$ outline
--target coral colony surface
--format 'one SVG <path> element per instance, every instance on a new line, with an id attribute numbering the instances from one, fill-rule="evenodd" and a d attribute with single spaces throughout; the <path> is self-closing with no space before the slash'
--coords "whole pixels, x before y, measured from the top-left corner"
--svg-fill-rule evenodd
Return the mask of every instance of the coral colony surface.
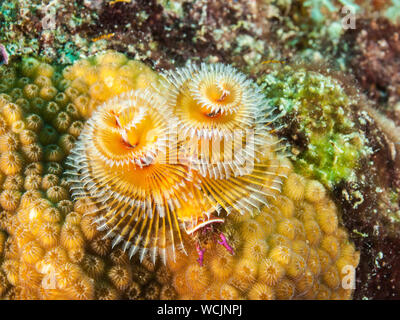
<path id="1" fill-rule="evenodd" d="M 0 299 L 129 299 L 280 300 L 297 299 L 400 299 L 400 7 L 398 1 L 317 0 L 313 1 L 233 1 L 189 0 L 113 1 L 5 0 L 0 3 Z"/>

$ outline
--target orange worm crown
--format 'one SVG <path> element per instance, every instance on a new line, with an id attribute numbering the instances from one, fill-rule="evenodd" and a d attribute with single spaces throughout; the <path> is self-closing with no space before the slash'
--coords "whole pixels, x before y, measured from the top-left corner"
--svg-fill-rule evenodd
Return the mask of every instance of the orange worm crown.
<path id="1" fill-rule="evenodd" d="M 218 203 L 217 211 L 238 212 L 242 214 L 257 209 L 262 205 L 268 204 L 267 198 L 280 190 L 280 177 L 274 173 L 277 165 L 273 156 L 279 142 L 269 134 L 269 124 L 275 120 L 271 115 L 272 111 L 257 85 L 243 74 L 231 66 L 218 63 L 210 65 L 204 64 L 200 66 L 190 65 L 186 67 L 164 73 L 162 91 L 167 97 L 168 104 L 177 119 L 181 134 L 181 143 L 185 149 L 187 160 L 196 172 L 196 180 L 201 187 L 202 191 Z"/>
<path id="2" fill-rule="evenodd" d="M 67 162 L 72 169 L 68 173 L 72 185 L 71 190 L 74 198 L 88 197 L 98 204 L 98 211 L 89 213 L 97 215 L 98 228 L 105 231 L 105 237 L 114 237 L 113 246 L 124 240 L 124 249 L 129 251 L 131 256 L 141 249 L 140 257 L 142 260 L 150 249 L 153 260 L 158 253 L 165 259 L 167 242 L 183 246 L 178 218 L 184 221 L 192 217 L 187 216 L 188 212 L 201 216 L 212 209 L 210 202 L 199 194 L 199 190 L 193 183 L 192 174 L 186 165 L 175 163 L 171 164 L 164 160 L 178 150 L 176 146 L 165 146 L 168 127 L 167 123 L 172 117 L 164 105 L 162 98 L 151 92 L 138 90 L 127 93 L 106 103 L 98 108 L 87 122 L 83 131 Z"/>
<path id="3" fill-rule="evenodd" d="M 263 157 L 262 152 L 268 137 L 268 128 L 265 124 L 265 116 L 268 110 L 268 105 L 258 87 L 243 74 L 231 66 L 218 63 L 210 65 L 203 64 L 199 67 L 192 65 L 172 71 L 167 72 L 163 75 L 164 81 L 162 88 L 163 93 L 167 95 L 168 104 L 178 120 L 183 145 L 187 153 L 186 157 L 191 164 L 202 176 L 215 179 L 225 179 L 231 176 L 240 176 L 251 173 L 251 169 L 243 164 L 257 162 Z"/>

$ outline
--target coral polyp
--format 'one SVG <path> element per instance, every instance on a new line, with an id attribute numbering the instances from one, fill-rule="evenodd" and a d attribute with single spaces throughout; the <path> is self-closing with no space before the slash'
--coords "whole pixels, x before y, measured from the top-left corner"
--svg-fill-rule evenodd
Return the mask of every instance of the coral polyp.
<path id="1" fill-rule="evenodd" d="M 211 242 L 203 260 L 211 262 L 204 264 L 201 274 L 203 280 L 211 283 L 206 291 L 193 290 L 193 280 L 187 277 L 193 268 L 199 268 L 195 258 L 196 247 L 192 245 L 187 247 L 188 256 L 180 256 L 180 263 L 171 268 L 175 280 L 173 286 L 183 299 L 196 299 L 205 298 L 209 299 L 244 298 L 256 300 L 285 299 L 350 299 L 353 290 L 351 284 L 347 287 L 339 285 L 344 281 L 354 281 L 345 270 L 354 270 L 359 261 L 359 254 L 338 225 L 333 222 L 330 229 L 324 227 L 325 220 L 319 220 L 317 216 L 306 216 L 302 212 L 306 206 L 309 211 L 332 211 L 331 201 L 327 195 L 323 195 L 312 203 L 304 199 L 298 200 L 298 194 L 292 192 L 293 179 L 285 179 L 283 187 L 283 195 L 277 196 L 277 200 L 287 196 L 285 204 L 293 201 L 290 217 L 273 204 L 262 207 L 260 212 L 254 212 L 253 217 L 249 214 L 242 216 L 239 222 L 234 216 L 229 216 L 221 229 L 227 236 L 227 241 L 232 244 L 235 254 L 216 248 L 217 244 Z M 305 185 L 316 183 L 303 177 Z M 317 228 L 320 235 L 317 240 L 314 234 Z M 265 226 L 266 222 L 271 227 L 270 232 Z M 326 190 L 321 186 L 317 186 L 322 191 Z M 286 226 L 282 233 L 282 224 Z M 295 174 L 289 171 L 289 176 Z"/>

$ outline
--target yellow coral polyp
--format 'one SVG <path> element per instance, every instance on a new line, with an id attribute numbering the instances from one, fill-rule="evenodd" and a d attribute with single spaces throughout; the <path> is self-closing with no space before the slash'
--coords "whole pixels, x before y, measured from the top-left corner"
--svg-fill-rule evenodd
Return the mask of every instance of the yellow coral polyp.
<path id="1" fill-rule="evenodd" d="M 32 287 L 36 287 L 40 285 L 41 280 L 42 276 L 41 275 L 32 264 L 22 263 L 20 266 L 19 271 L 19 275 L 20 281 L 24 282 L 26 287 L 25 290 L 29 290 L 26 288 Z"/>
<path id="2" fill-rule="evenodd" d="M 22 113 L 22 108 L 18 105 L 13 103 L 9 103 L 2 107 L 2 112 L 8 124 L 11 125 L 15 122 L 19 120 L 21 120 L 23 112 Z"/>
<path id="3" fill-rule="evenodd" d="M 260 239 L 254 238 L 247 242 L 243 249 L 244 253 L 244 256 L 253 257 L 259 261 L 261 261 L 266 255 L 269 249 L 269 247 L 266 241 L 262 239 Z"/>
<path id="4" fill-rule="evenodd" d="M 257 262 L 252 259 L 248 258 L 243 258 L 238 261 L 234 269 L 234 272 L 231 280 L 234 285 L 243 290 L 246 290 L 250 285 L 256 281 L 258 270 L 258 266 Z"/>
<path id="5" fill-rule="evenodd" d="M 86 215 L 81 219 L 80 224 L 82 231 L 87 239 L 91 240 L 96 236 L 98 232 L 96 226 L 94 222 L 93 216 L 87 215 Z"/>
<path id="6" fill-rule="evenodd" d="M 21 71 L 23 75 L 29 77 L 33 77 L 40 63 L 39 61 L 33 58 L 27 58 L 23 60 L 21 67 Z"/>
<path id="7" fill-rule="evenodd" d="M 87 277 L 85 277 L 81 278 L 72 284 L 72 286 L 69 286 L 67 290 L 72 299 L 81 300 L 86 300 L 93 299 L 94 297 L 94 287 L 93 280 Z"/>
<path id="8" fill-rule="evenodd" d="M 262 230 L 262 226 L 255 220 L 251 219 L 242 223 L 240 230 L 241 232 L 242 237 L 247 240 L 250 240 L 262 238 L 265 234 L 263 228 Z"/>
<path id="9" fill-rule="evenodd" d="M 284 275 L 285 273 L 285 269 L 278 263 L 271 259 L 267 258 L 262 261 L 261 262 L 259 269 L 260 277 L 261 281 L 265 282 L 267 285 L 272 286 L 276 285 L 281 279 Z"/>
<path id="10" fill-rule="evenodd" d="M 11 175 L 19 173 L 21 171 L 23 163 L 23 160 L 22 156 L 17 152 L 12 151 L 8 152 L 5 152 L 1 154 L 0 159 L 0 169 L 3 173 L 7 175 Z"/>
<path id="11" fill-rule="evenodd" d="M 337 230 L 338 226 L 338 221 L 336 208 L 332 201 L 329 200 L 324 203 L 325 202 L 321 202 L 317 203 L 316 208 L 316 218 L 322 230 L 328 234 L 331 234 Z"/>
<path id="12" fill-rule="evenodd" d="M 65 132 L 69 127 L 71 122 L 71 118 L 68 114 L 68 113 L 61 111 L 63 112 L 59 112 L 53 122 L 53 124 L 56 130 L 60 132 Z"/>
<path id="13" fill-rule="evenodd" d="M 44 248 L 49 248 L 54 247 L 57 243 L 59 238 L 60 232 L 60 226 L 56 224 L 51 222 L 47 222 L 40 226 L 39 237 L 39 241 Z"/>
<path id="14" fill-rule="evenodd" d="M 101 300 L 118 300 L 119 298 L 118 291 L 111 286 L 112 285 L 104 284 L 104 283 L 95 288 L 95 295 L 96 299 Z M 134 294 L 134 297 L 138 297 L 139 295 Z"/>
<path id="15" fill-rule="evenodd" d="M 103 274 L 105 266 L 104 267 L 104 262 L 99 258 L 95 256 L 87 255 L 83 258 L 82 264 L 83 268 L 87 273 L 90 277 L 97 279 L 98 278 Z"/>
<path id="16" fill-rule="evenodd" d="M 49 188 L 57 186 L 59 183 L 59 178 L 54 174 L 46 174 L 45 176 L 44 174 L 42 181 L 41 186 L 44 191 L 47 191 Z"/>
<path id="17" fill-rule="evenodd" d="M 45 100 L 48 101 L 52 100 L 56 95 L 58 91 L 57 90 L 57 89 L 51 86 L 47 87 L 42 87 L 39 92 L 39 96 Z"/>
<path id="18" fill-rule="evenodd" d="M 276 298 L 280 300 L 290 300 L 295 296 L 296 290 L 296 286 L 292 281 L 287 279 L 283 279 L 283 280 L 279 282 L 276 286 L 275 295 L 276 293 Z M 299 291 L 302 292 L 304 291 Z"/>
<path id="19" fill-rule="evenodd" d="M 86 101 L 84 109 L 82 103 L 77 103 L 79 109 L 83 117 L 88 118 L 97 106 L 113 97 L 133 89 L 144 89 L 157 82 L 157 76 L 149 67 L 137 61 L 128 61 L 125 56 L 118 54 L 112 51 L 108 51 L 89 60 L 79 60 L 72 66 L 65 69 L 63 73 L 65 78 L 72 81 L 70 88 L 74 88 L 77 92 L 73 95 L 69 94 L 72 101 L 79 95 L 79 92 L 84 93 L 89 92 L 90 96 Z"/>
<path id="20" fill-rule="evenodd" d="M 91 244 L 91 247 L 95 253 L 101 256 L 105 256 L 106 255 L 110 252 L 111 248 L 111 241 L 109 238 L 105 239 L 104 239 L 102 235 L 98 235 L 90 244 Z"/>
<path id="21" fill-rule="evenodd" d="M 4 190 L 4 191 L 0 193 L 0 204 L 3 209 L 11 211 L 16 209 L 18 206 L 21 195 L 22 194 L 18 191 L 14 190 Z"/>
<path id="22" fill-rule="evenodd" d="M 39 115 L 35 114 L 32 114 L 27 116 L 25 121 L 26 125 L 26 129 L 31 130 L 36 133 L 38 133 L 42 127 L 43 125 L 43 121 L 41 117 Z"/>
<path id="23" fill-rule="evenodd" d="M 35 132 L 31 130 L 23 130 L 19 135 L 20 140 L 23 146 L 24 145 L 28 145 L 33 143 L 37 141 L 38 138 Z"/>
<path id="24" fill-rule="evenodd" d="M 38 76 L 37 76 L 34 81 L 34 84 L 38 86 L 39 90 L 39 93 L 42 88 L 47 88 L 52 87 L 52 82 L 50 78 L 42 75 Z"/>
<path id="25" fill-rule="evenodd" d="M 224 230 L 228 236 L 228 242 L 234 247 L 235 255 L 231 257 L 224 248 L 217 244 L 208 247 L 204 259 L 203 272 L 207 273 L 206 277 L 214 280 L 202 297 L 218 299 L 222 299 L 221 289 L 225 296 L 234 296 L 250 299 L 322 299 L 350 297 L 352 290 L 341 288 L 341 282 L 345 274 L 340 272 L 344 266 L 355 266 L 359 263 L 353 245 L 348 245 L 348 239 L 341 228 L 323 229 L 324 219 L 317 220 L 317 212 L 336 212 L 332 203 L 325 191 L 320 192 L 325 196 L 309 202 L 304 194 L 301 200 L 291 201 L 285 192 L 276 198 L 288 199 L 291 204 L 291 209 L 289 214 L 285 212 L 285 207 L 265 206 L 253 217 L 245 215 L 238 220 L 234 216 L 228 218 Z M 188 292 L 189 282 L 185 283 L 180 276 L 187 269 L 188 259 L 183 257 L 178 271 L 170 267 L 175 276 L 174 287 L 183 299 L 198 298 L 195 294 Z M 269 231 L 264 233 L 255 233 L 250 237 L 243 233 L 254 220 L 263 226 L 270 225 Z M 250 248 L 257 246 L 257 241 L 262 241 L 268 245 L 257 254 L 248 254 Z M 194 245 L 186 248 L 190 257 L 196 249 Z M 308 216 L 303 212 L 305 208 L 313 211 L 313 215 Z M 220 260 L 221 249 L 229 259 Z M 287 222 L 289 224 L 294 233 L 288 233 Z M 242 231 L 232 235 L 231 228 Z M 286 185 L 286 179 L 283 190 L 290 192 Z M 240 239 L 233 241 L 231 235 Z M 302 181 L 308 186 L 309 180 Z M 217 267 L 215 261 L 221 261 Z M 223 272 L 224 268 L 227 272 L 224 276 Z M 278 200 L 273 202 L 279 204 Z"/>
<path id="26" fill-rule="evenodd" d="M 19 143 L 18 138 L 16 134 L 11 132 L 9 132 L 0 136 L 0 151 L 3 152 L 11 151 L 15 151 L 18 149 L 19 145 Z"/>
<path id="27" fill-rule="evenodd" d="M 34 264 L 44 255 L 44 251 L 37 242 L 38 241 L 32 240 L 25 244 L 22 248 L 22 257 L 24 261 L 30 264 Z"/>
<path id="28" fill-rule="evenodd" d="M 283 191 L 288 197 L 294 201 L 299 201 L 303 199 L 305 193 L 306 179 L 300 175 L 296 174 L 297 173 L 293 173 L 288 176 L 288 177 L 285 184 L 285 188 Z"/>
<path id="29" fill-rule="evenodd" d="M 63 187 L 59 186 L 53 186 L 49 188 L 48 188 L 46 193 L 49 200 L 55 203 L 68 198 L 68 193 Z"/>
<path id="30" fill-rule="evenodd" d="M 131 278 L 131 273 L 129 269 L 127 267 L 123 266 L 115 266 L 110 269 L 108 274 L 110 278 L 110 279 L 115 286 L 121 290 L 122 290 L 126 289 L 130 282 Z"/>
<path id="31" fill-rule="evenodd" d="M 32 143 L 28 145 L 27 145 L 22 148 L 22 151 L 28 161 L 37 162 L 42 160 L 43 154 L 43 150 L 39 143 Z"/>
<path id="32" fill-rule="evenodd" d="M 17 191 L 21 190 L 22 187 L 24 182 L 23 177 L 19 174 L 15 175 L 7 176 L 3 183 L 3 189 L 10 190 L 17 190 Z"/>
<path id="33" fill-rule="evenodd" d="M 19 134 L 25 129 L 25 124 L 22 120 L 18 120 L 12 123 L 11 128 L 12 132 Z"/>
<path id="34" fill-rule="evenodd" d="M 305 198 L 309 201 L 313 203 L 315 203 L 321 201 L 325 196 L 326 191 L 323 185 L 319 182 L 315 180 L 310 180 L 306 183 L 305 190 Z"/>
<path id="35" fill-rule="evenodd" d="M 251 289 L 248 294 L 249 299 L 252 300 L 274 300 L 275 298 L 275 293 L 273 289 L 267 285 L 259 283 L 256 283 Z"/>
<path id="36" fill-rule="evenodd" d="M 83 123 L 79 121 L 74 121 L 68 129 L 68 133 L 75 137 L 76 139 L 79 136 L 83 128 Z"/>
<path id="37" fill-rule="evenodd" d="M 34 174 L 26 176 L 23 187 L 24 185 L 25 190 L 35 190 L 39 189 L 42 181 L 42 177 L 39 175 L 35 175 Z"/>
<path id="38" fill-rule="evenodd" d="M 53 76 L 54 72 L 54 68 L 50 65 L 46 63 L 40 63 L 36 69 L 35 72 L 37 77 L 44 76 L 42 77 L 50 78 Z"/>
<path id="39" fill-rule="evenodd" d="M 219 296 L 218 298 L 222 300 L 238 300 L 241 298 L 239 290 L 233 286 L 228 284 L 224 284 L 220 289 Z"/>

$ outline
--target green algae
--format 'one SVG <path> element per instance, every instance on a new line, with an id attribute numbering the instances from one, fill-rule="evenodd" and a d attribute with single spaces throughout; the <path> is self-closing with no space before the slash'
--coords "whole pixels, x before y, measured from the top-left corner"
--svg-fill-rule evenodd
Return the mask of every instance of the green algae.
<path id="1" fill-rule="evenodd" d="M 387 9 L 385 13 L 385 16 L 395 24 L 398 23 L 400 23 L 400 0 L 393 0 L 391 1 L 392 5 L 388 8 Z"/>
<path id="2" fill-rule="evenodd" d="M 259 79 L 259 83 L 263 86 L 263 90 L 270 104 L 287 115 L 279 120 L 283 126 L 290 127 L 291 124 L 285 121 L 297 122 L 297 126 L 290 134 L 296 136 L 302 136 L 306 144 L 298 150 L 294 147 L 292 156 L 297 171 L 305 176 L 316 178 L 329 187 L 343 180 L 352 181 L 356 179 L 355 174 L 359 159 L 369 151 L 364 142 L 365 137 L 360 133 L 354 120 L 353 111 L 353 106 L 357 104 L 356 97 L 350 96 L 346 93 L 344 87 L 334 78 L 312 71 L 308 71 L 304 68 L 294 69 L 288 65 Z"/>
<path id="3" fill-rule="evenodd" d="M 334 1 L 328 0 L 306 0 L 303 4 L 304 7 L 309 7 L 310 11 L 311 19 L 317 23 L 321 23 L 325 21 L 326 17 L 323 10 L 333 13 L 332 12 L 338 11 L 338 7 Z M 353 12 L 356 13 L 360 8 L 354 1 L 350 0 L 338 0 L 339 4 L 348 8 Z"/>

